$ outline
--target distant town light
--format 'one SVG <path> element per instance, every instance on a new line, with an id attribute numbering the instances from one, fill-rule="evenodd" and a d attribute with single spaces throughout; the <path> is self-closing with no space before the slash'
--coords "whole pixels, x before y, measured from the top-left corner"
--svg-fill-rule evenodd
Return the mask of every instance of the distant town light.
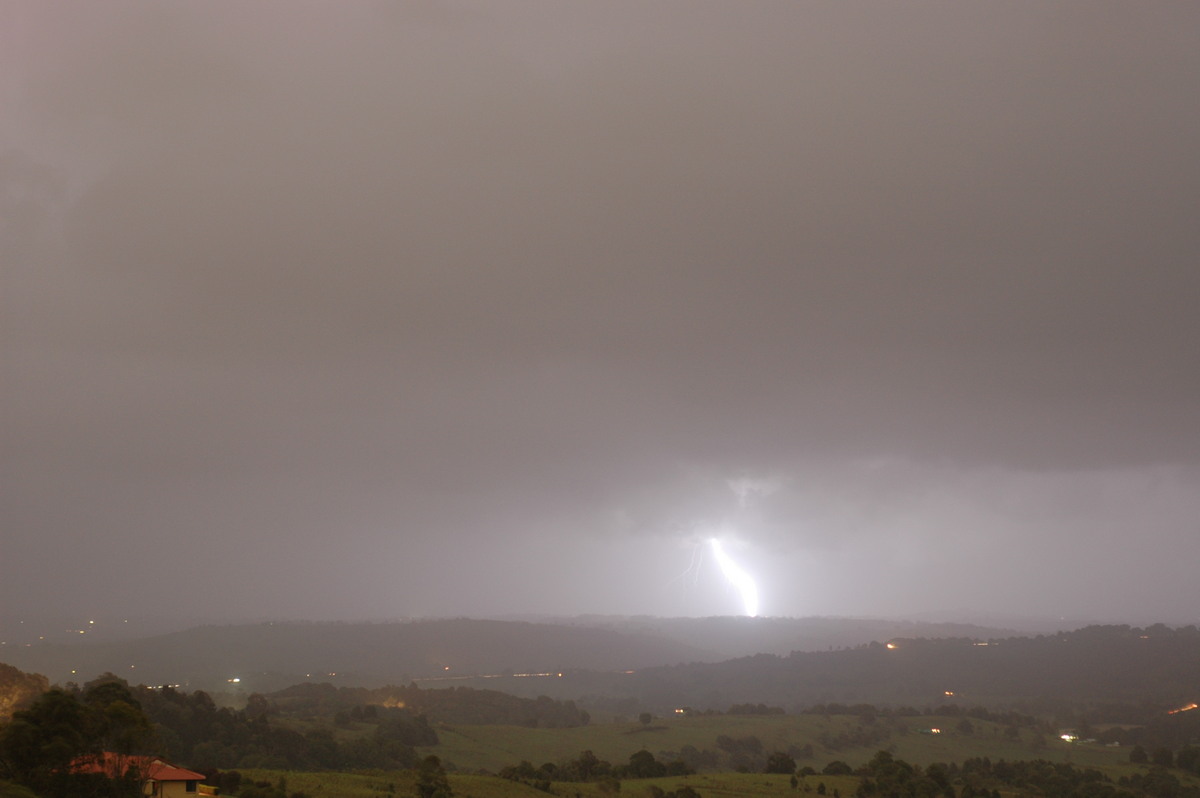
<path id="1" fill-rule="evenodd" d="M 893 650 L 898 648 L 897 644 L 893 642 L 889 642 L 886 644 L 886 648 L 889 649 Z"/>

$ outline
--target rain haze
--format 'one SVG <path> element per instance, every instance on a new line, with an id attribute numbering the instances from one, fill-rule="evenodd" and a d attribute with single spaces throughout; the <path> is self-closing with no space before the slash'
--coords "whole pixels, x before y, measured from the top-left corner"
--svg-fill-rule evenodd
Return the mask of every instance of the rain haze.
<path id="1" fill-rule="evenodd" d="M 182 618 L 319 620 L 515 614 L 738 615 L 750 609 L 718 553 L 755 582 L 759 613 L 775 616 L 1022 616 L 1175 623 L 1200 621 L 1200 102 L 1200 4 L 1173 2 L 761 2 L 68 3 L 2 0 L 0 17 L 0 258 L 3 264 L 1 613 L 150 614 Z"/>

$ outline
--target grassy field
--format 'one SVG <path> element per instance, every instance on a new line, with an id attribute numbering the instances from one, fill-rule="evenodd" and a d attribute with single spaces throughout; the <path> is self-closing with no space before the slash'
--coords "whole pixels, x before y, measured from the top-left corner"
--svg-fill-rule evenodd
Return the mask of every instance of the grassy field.
<path id="1" fill-rule="evenodd" d="M 758 736 L 767 750 L 786 749 L 791 741 L 802 745 L 818 736 L 823 728 L 816 716 L 703 716 L 655 721 L 648 728 L 637 724 L 599 724 L 567 729 L 537 729 L 503 726 L 437 726 L 441 744 L 435 748 L 426 749 L 462 770 L 486 769 L 491 771 L 526 760 L 536 765 L 574 758 L 583 750 L 591 750 L 600 758 L 618 764 L 626 763 L 631 754 L 644 748 L 654 753 L 679 750 L 687 744 L 700 749 L 714 749 L 717 736 L 726 735 L 733 737 Z"/>
<path id="2" fill-rule="evenodd" d="M 674 790 L 685 784 L 692 787 L 704 798 L 730 796 L 764 796 L 795 795 L 788 776 L 759 774 L 720 773 L 716 774 L 701 774 L 670 779 L 655 779 L 622 782 L 621 795 L 649 795 L 649 785 L 655 785 L 667 791 Z M 846 798 L 853 796 L 860 780 L 851 776 L 822 776 L 808 776 L 797 786 L 801 791 L 807 787 L 814 795 L 818 784 L 825 784 L 828 795 L 832 796 L 835 788 Z"/>
<path id="3" fill-rule="evenodd" d="M 885 739 L 867 745 L 830 747 L 821 742 L 850 734 L 861 727 L 857 718 L 850 716 L 788 715 L 750 716 L 713 715 L 656 720 L 648 729 L 636 724 L 601 724 L 569 729 L 536 729 L 502 726 L 438 726 L 440 746 L 423 749 L 421 753 L 434 753 L 460 771 L 488 770 L 493 772 L 526 759 L 535 765 L 574 758 L 585 749 L 615 764 L 625 764 L 632 753 L 645 748 L 653 753 L 676 752 L 687 744 L 701 750 L 716 750 L 716 737 L 758 737 L 766 752 L 813 746 L 813 756 L 796 760 L 799 766 L 809 765 L 819 770 L 832 759 L 844 760 L 854 767 L 864 763 L 880 749 L 890 749 L 897 757 L 920 765 L 935 762 L 958 762 L 974 757 L 1015 760 L 1044 759 L 1103 769 L 1122 768 L 1128 760 L 1128 751 L 1096 745 L 1070 744 L 1047 735 L 1039 746 L 1032 731 L 1025 728 L 1017 739 L 1009 739 L 999 725 L 973 720 L 974 734 L 953 731 L 960 718 L 901 718 L 904 728 L 892 728 L 891 721 L 877 720 L 878 727 L 889 732 Z M 920 729 L 943 728 L 942 734 L 921 734 Z"/>
<path id="4" fill-rule="evenodd" d="M 793 791 L 788 776 L 759 774 L 715 773 L 681 777 L 622 781 L 618 796 L 649 797 L 652 784 L 668 792 L 689 785 L 704 798 L 719 798 L 816 795 L 818 785 L 825 784 L 827 796 L 833 796 L 836 790 L 845 798 L 855 795 L 859 780 L 856 776 L 808 776 L 801 779 L 797 789 Z M 401 771 L 360 774 L 338 773 L 310 773 L 256 770 L 247 770 L 242 772 L 247 779 L 278 783 L 280 777 L 286 778 L 289 791 L 302 791 L 312 798 L 388 798 L 414 795 L 414 777 L 412 772 Z M 526 785 L 490 776 L 467 774 L 450 774 L 449 779 L 455 798 L 536 798 L 548 794 Z M 600 785 L 557 782 L 552 785 L 550 794 L 567 798 L 612 798 L 614 793 L 604 791 Z M 1000 788 L 1001 795 L 1009 798 L 1029 793 L 1013 788 Z M 1196 785 L 1197 779 L 1183 779 L 1184 783 Z M 13 793 L 14 798 L 28 793 Z"/>
<path id="5" fill-rule="evenodd" d="M 753 736 L 762 741 L 764 753 L 812 746 L 813 756 L 796 760 L 819 771 L 832 760 L 843 760 L 853 768 L 865 763 L 881 748 L 912 764 L 957 763 L 979 756 L 1012 761 L 1042 759 L 1098 769 L 1114 780 L 1147 769 L 1128 763 L 1129 749 L 1068 742 L 1024 728 L 1014 740 L 998 725 L 972 719 L 973 734 L 956 730 L 962 718 L 920 717 L 876 720 L 877 727 L 887 731 L 887 737 L 869 745 L 829 747 L 824 744 L 866 727 L 854 716 L 786 715 L 752 716 L 714 715 L 659 719 L 646 728 L 636 723 L 600 724 L 570 729 L 542 729 L 500 726 L 437 726 L 441 745 L 420 749 L 421 755 L 436 754 L 446 765 L 453 790 L 458 798 L 511 798 L 546 795 L 529 786 L 478 773 L 481 769 L 493 773 L 527 759 L 536 766 L 546 762 L 562 763 L 587 750 L 615 765 L 626 764 L 633 753 L 644 748 L 658 756 L 690 745 L 700 750 L 717 750 L 716 737 L 723 735 L 736 739 Z M 404 771 L 370 773 L 291 773 L 245 770 L 245 778 L 274 782 L 285 775 L 289 791 L 302 791 L 314 798 L 381 798 L 414 794 L 414 774 Z M 705 797 L 795 795 L 786 776 L 721 772 L 671 778 L 621 781 L 620 796 L 648 796 L 651 784 L 669 792 L 686 783 Z M 859 778 L 816 775 L 801 780 L 800 794 L 814 794 L 818 783 L 825 782 L 827 794 L 854 795 Z M 611 798 L 599 784 L 553 783 L 552 793 L 569 798 Z M 1185 784 L 1197 784 L 1200 780 L 1176 773 Z M 930 727 L 944 730 L 939 734 L 920 733 Z"/>
<path id="6" fill-rule="evenodd" d="M 288 792 L 303 792 L 312 798 L 388 798 L 393 795 L 406 798 L 415 794 L 415 774 L 410 771 L 386 771 L 363 773 L 317 772 L 310 773 L 267 770 L 242 770 L 243 777 L 252 781 L 268 781 L 276 785 L 280 778 L 286 778 Z M 449 780 L 456 798 L 526 798 L 547 795 L 529 786 L 491 776 L 451 774 Z M 594 785 L 578 785 L 584 788 L 583 795 L 599 795 Z"/>
<path id="7" fill-rule="evenodd" d="M 332 773 L 309 773 L 263 770 L 244 770 L 243 778 L 278 783 L 280 778 L 286 778 L 288 792 L 301 791 L 314 798 L 387 798 L 391 796 L 410 796 L 414 794 L 413 773 L 401 771 L 364 774 Z M 651 784 L 669 792 L 687 784 L 705 798 L 735 796 L 768 796 L 795 795 L 787 776 L 756 774 L 721 773 L 671 778 L 623 781 L 618 796 L 649 796 Z M 455 798 L 544 798 L 547 794 L 526 785 L 490 776 L 451 774 L 449 778 Z M 828 796 L 836 789 L 847 798 L 853 795 L 858 783 L 857 777 L 810 776 L 799 786 L 802 791 L 806 784 L 813 795 L 819 783 L 825 783 Z M 551 794 L 571 798 L 611 798 L 613 793 L 606 792 L 597 784 L 553 783 Z"/>

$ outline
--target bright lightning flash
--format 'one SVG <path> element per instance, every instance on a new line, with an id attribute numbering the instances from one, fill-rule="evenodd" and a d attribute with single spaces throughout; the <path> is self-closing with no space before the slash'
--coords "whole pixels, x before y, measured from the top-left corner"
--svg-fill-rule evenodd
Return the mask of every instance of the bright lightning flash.
<path id="1" fill-rule="evenodd" d="M 715 538 L 710 538 L 710 546 L 725 578 L 741 593 L 746 615 L 752 617 L 758 617 L 759 601 L 757 585 L 752 577 L 732 560 L 724 551 L 719 541 Z"/>

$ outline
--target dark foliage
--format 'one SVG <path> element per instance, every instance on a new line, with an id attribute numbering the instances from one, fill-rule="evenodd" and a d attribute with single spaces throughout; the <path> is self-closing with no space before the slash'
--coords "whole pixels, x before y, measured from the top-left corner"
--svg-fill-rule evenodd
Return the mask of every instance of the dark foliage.
<path id="1" fill-rule="evenodd" d="M 1147 773 L 1135 775 L 1116 783 L 1095 769 L 1075 767 L 1066 763 L 1054 763 L 1042 760 L 1008 762 L 1001 760 L 994 763 L 986 757 L 969 759 L 960 766 L 959 777 L 964 782 L 963 795 L 969 786 L 974 794 L 984 794 L 979 791 L 995 785 L 1005 786 L 1036 794 L 1069 798 L 1126 798 L 1130 796 L 1149 796 L 1153 798 L 1200 798 L 1200 789 L 1183 786 L 1175 775 L 1162 768 L 1151 768 Z"/>
<path id="2" fill-rule="evenodd" d="M 165 687 L 159 690 L 142 689 L 139 694 L 148 715 L 157 727 L 169 758 L 188 763 L 194 768 L 204 771 L 221 768 L 258 767 L 306 770 L 372 768 L 407 768 L 416 764 L 415 746 L 437 744 L 437 736 L 424 717 L 399 708 L 372 708 L 371 719 L 375 729 L 354 739 L 337 742 L 329 728 L 317 728 L 302 734 L 281 724 L 279 709 L 266 697 L 253 695 L 243 711 L 217 707 L 208 695 L 199 691 L 189 694 Z"/>
<path id="3" fill-rule="evenodd" d="M 534 699 L 522 698 L 498 691 L 459 687 L 443 689 L 422 689 L 416 686 L 389 686 L 377 689 L 338 687 L 328 684 L 300 684 L 266 695 L 266 700 L 276 712 L 298 716 L 328 716 L 345 713 L 344 720 L 355 720 L 354 713 L 372 712 L 386 708 L 404 708 L 438 722 L 487 725 L 514 725 L 545 728 L 565 728 L 586 725 L 589 720 L 588 714 L 577 707 L 573 701 L 557 701 L 544 696 Z"/>
<path id="4" fill-rule="evenodd" d="M 578 757 L 558 765 L 547 763 L 536 769 L 527 761 L 503 768 L 498 775 L 503 778 L 524 783 L 544 791 L 550 791 L 552 781 L 571 782 L 595 782 L 599 784 L 601 791 L 614 792 L 619 790 L 619 779 L 639 779 L 689 775 L 696 772 L 681 760 L 677 759 L 667 762 L 661 761 L 644 748 L 632 754 L 627 765 L 614 766 L 607 761 L 598 759 L 590 750 L 583 751 Z M 675 795 L 687 795 L 676 791 Z"/>
<path id="5" fill-rule="evenodd" d="M 107 674 L 80 692 L 54 688 L 44 693 L 27 709 L 15 713 L 12 720 L 0 730 L 0 775 L 30 788 L 45 798 L 114 798 L 139 795 L 141 778 L 133 765 L 135 756 L 150 753 L 154 742 L 151 726 L 136 699 L 126 685 Z M 130 768 L 108 775 L 81 771 L 84 762 L 100 762 L 105 751 L 120 757 L 129 757 Z"/>
<path id="6" fill-rule="evenodd" d="M 418 766 L 415 794 L 418 798 L 450 798 L 453 794 L 445 772 L 438 757 L 431 755 L 424 758 Z"/>
<path id="7" fill-rule="evenodd" d="M 782 707 L 770 707 L 763 703 L 756 704 L 737 704 L 733 705 L 728 709 L 726 714 L 733 715 L 782 715 L 786 713 Z"/>
<path id="8" fill-rule="evenodd" d="M 45 692 L 49 689 L 49 683 L 46 677 L 40 674 L 24 672 L 8 664 L 0 663 L 0 723 L 9 720 L 15 712 L 29 707 Z"/>
<path id="9" fill-rule="evenodd" d="M 831 696 L 852 696 L 856 701 L 901 705 L 941 698 L 948 686 L 983 701 L 1008 702 L 1014 697 L 1025 697 L 1025 714 L 1043 714 L 1083 702 L 1124 707 L 1153 706 L 1168 709 L 1194 699 L 1195 674 L 1200 672 L 1200 631 L 1194 625 L 1176 629 L 1158 625 L 1147 628 L 1123 626 L 1095 626 L 1056 635 L 985 640 L 966 639 L 895 640 L 892 650 L 879 643 L 826 652 L 795 652 L 786 656 L 762 654 L 715 663 L 702 663 L 643 669 L 620 680 L 597 676 L 592 684 L 581 685 L 582 691 L 634 697 L 646 705 L 691 705 L 700 710 L 759 703 L 801 707 L 828 703 Z M 1176 740 L 1175 748 L 1188 740 Z"/>
<path id="10" fill-rule="evenodd" d="M 765 773 L 781 774 L 793 774 L 796 769 L 796 763 L 793 757 L 786 753 L 777 751 L 772 753 L 768 758 L 764 770 Z"/>
<path id="11" fill-rule="evenodd" d="M 932 766 L 928 772 L 923 772 L 921 768 L 895 758 L 887 751 L 880 751 L 860 770 L 863 776 L 856 794 L 860 796 L 893 796 L 897 798 L 946 796 L 955 798 L 955 792 L 944 767 Z"/>

